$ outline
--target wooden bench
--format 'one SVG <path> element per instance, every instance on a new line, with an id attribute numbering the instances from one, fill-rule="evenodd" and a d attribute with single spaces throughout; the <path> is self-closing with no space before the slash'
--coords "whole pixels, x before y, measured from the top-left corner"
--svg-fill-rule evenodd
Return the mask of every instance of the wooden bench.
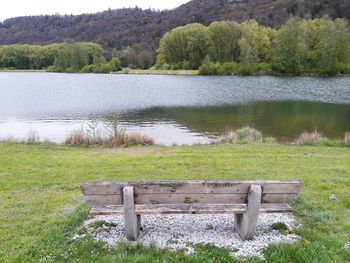
<path id="1" fill-rule="evenodd" d="M 125 215 L 125 229 L 128 240 L 137 240 L 141 225 L 141 215 L 168 214 L 231 214 L 236 216 L 235 225 L 240 237 L 244 240 L 252 239 L 256 228 L 259 213 L 263 212 L 270 213 L 292 212 L 291 204 L 297 200 L 303 184 L 301 181 L 153 181 L 149 182 L 126 182 L 112 183 L 108 182 L 96 183 L 82 183 L 81 186 L 85 201 L 91 208 L 91 215 Z"/>

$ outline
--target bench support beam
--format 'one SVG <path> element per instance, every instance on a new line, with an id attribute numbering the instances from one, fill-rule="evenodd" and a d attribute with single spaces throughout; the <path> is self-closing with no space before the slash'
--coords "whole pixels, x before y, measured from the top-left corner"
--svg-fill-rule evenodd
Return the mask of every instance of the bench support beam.
<path id="1" fill-rule="evenodd" d="M 260 185 L 251 185 L 249 191 L 248 196 L 247 209 L 245 214 L 241 214 L 235 215 L 235 227 L 238 233 L 242 240 L 249 240 L 253 239 L 257 224 L 261 201 L 262 195 L 262 189 Z"/>
<path id="2" fill-rule="evenodd" d="M 128 240 L 131 241 L 136 241 L 138 237 L 140 231 L 141 225 L 141 216 L 136 214 L 135 207 L 134 191 L 134 187 L 130 186 L 127 186 L 123 188 L 123 190 L 124 210 L 125 222 L 125 232 Z"/>

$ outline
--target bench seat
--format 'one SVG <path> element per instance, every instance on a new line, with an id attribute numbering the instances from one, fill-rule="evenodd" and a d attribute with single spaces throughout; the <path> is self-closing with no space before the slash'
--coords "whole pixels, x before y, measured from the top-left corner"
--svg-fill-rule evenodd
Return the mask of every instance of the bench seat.
<path id="1" fill-rule="evenodd" d="M 135 205 L 135 210 L 136 214 L 143 215 L 168 214 L 243 214 L 246 212 L 247 206 L 246 204 L 220 205 L 221 204 L 209 205 L 190 205 L 186 204 L 178 205 L 161 205 Z M 293 211 L 293 208 L 288 204 L 261 204 L 259 211 L 261 213 L 288 213 Z M 93 208 L 90 212 L 91 216 L 108 215 L 124 215 L 124 206 L 110 206 L 109 207 Z"/>
<path id="2" fill-rule="evenodd" d="M 123 215 L 125 219 L 125 229 L 128 240 L 137 240 L 141 226 L 141 215 L 180 214 L 225 214 L 234 216 L 236 228 L 242 240 L 252 239 L 257 225 L 259 213 L 283 213 L 292 211 L 291 204 L 297 200 L 303 184 L 301 181 L 265 181 L 259 180 L 257 181 L 162 181 L 140 182 L 110 182 L 82 183 L 81 186 L 85 201 L 91 208 L 90 215 Z"/>

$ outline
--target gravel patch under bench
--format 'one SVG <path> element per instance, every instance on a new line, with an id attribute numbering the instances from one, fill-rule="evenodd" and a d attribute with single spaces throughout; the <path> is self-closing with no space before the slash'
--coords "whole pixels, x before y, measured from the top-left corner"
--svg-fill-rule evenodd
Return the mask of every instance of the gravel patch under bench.
<path id="1" fill-rule="evenodd" d="M 193 248 L 191 244 L 205 243 L 206 244 L 210 243 L 218 247 L 228 249 L 233 257 L 251 257 L 255 256 L 263 258 L 263 249 L 271 244 L 282 243 L 292 243 L 298 240 L 299 236 L 295 234 L 282 234 L 271 227 L 273 223 L 284 222 L 291 231 L 300 227 L 292 214 L 278 214 L 260 214 L 257 228 L 254 239 L 250 241 L 242 241 L 234 228 L 234 217 L 227 215 L 172 215 L 142 216 L 142 230 L 138 241 L 145 245 L 154 244 L 160 248 L 170 248 L 174 250 L 184 249 L 189 253 L 193 253 Z M 105 242 L 112 247 L 121 241 L 126 242 L 124 223 L 124 216 L 99 216 L 95 218 L 87 220 L 83 225 L 87 230 L 96 240 Z M 97 221 L 103 221 L 108 222 L 105 224 L 96 224 Z M 73 238 L 78 238 L 81 236 L 77 235 Z"/>

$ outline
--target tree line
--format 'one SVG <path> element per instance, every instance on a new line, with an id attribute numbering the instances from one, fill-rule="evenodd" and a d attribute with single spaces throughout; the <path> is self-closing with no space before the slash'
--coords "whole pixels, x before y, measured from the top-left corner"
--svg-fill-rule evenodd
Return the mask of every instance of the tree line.
<path id="1" fill-rule="evenodd" d="M 350 73 L 350 33 L 348 21 L 344 19 L 333 19 L 325 18 L 309 20 L 292 18 L 277 30 L 269 27 L 261 26 L 256 20 L 251 20 L 240 23 L 224 21 L 211 23 L 208 27 L 197 23 L 176 28 L 165 34 L 161 40 L 157 58 L 157 67 L 165 69 L 200 69 L 200 73 L 206 75 L 257 74 L 282 74 L 299 75 L 303 74 L 330 75 Z"/>
<path id="2" fill-rule="evenodd" d="M 98 44 L 86 42 L 82 43 L 77 43 L 70 41 L 65 41 L 64 43 L 47 45 L 43 46 L 37 45 L 12 45 L 0 46 L 0 69 L 14 69 L 25 70 L 32 69 L 37 70 L 46 69 L 52 72 L 85 72 L 106 73 L 121 70 L 121 61 L 117 58 L 113 58 L 109 61 L 107 61 L 104 55 L 104 49 Z"/>

